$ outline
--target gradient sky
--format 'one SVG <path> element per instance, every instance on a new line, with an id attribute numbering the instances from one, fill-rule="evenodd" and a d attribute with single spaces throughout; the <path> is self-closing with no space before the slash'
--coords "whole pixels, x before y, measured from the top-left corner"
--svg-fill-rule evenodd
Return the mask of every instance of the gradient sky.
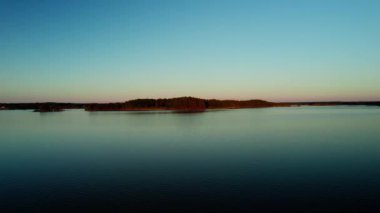
<path id="1" fill-rule="evenodd" d="M 263 99 L 273 101 L 353 100 L 380 100 L 380 1 L 358 0 L 353 1 L 315 0 L 240 1 L 236 0 L 183 0 L 85 1 L 78 0 L 44 1 L 0 0 L 0 102 L 68 101 L 77 102 L 94 102 L 123 101 L 131 98 L 192 96 L 204 98 L 237 99 Z"/>

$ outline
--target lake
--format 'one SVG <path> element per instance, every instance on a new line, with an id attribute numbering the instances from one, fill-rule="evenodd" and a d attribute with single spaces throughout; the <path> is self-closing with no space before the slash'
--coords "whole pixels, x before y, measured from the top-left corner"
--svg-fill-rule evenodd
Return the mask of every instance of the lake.
<path id="1" fill-rule="evenodd" d="M 377 213 L 380 207 L 380 107 L 352 106 L 327 106 L 321 107 L 290 107 L 207 111 L 203 113 L 177 113 L 162 111 L 140 112 L 86 112 L 79 109 L 53 113 L 37 113 L 25 110 L 0 111 L 0 212 L 87 212 L 91 210 L 107 212 L 217 212 L 286 212 L 340 212 L 349 210 L 359 212 L 372 211 Z"/>

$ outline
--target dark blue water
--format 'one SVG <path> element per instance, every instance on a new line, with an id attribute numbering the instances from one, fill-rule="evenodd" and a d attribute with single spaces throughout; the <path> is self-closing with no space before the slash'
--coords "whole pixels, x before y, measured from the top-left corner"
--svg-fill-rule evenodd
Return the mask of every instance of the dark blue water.
<path id="1" fill-rule="evenodd" d="M 87 112 L 76 110 L 54 113 L 36 113 L 29 111 L 0 111 L 0 212 L 86 212 L 90 211 L 117 212 L 225 212 L 339 212 L 346 211 L 367 212 L 380 210 L 380 107 L 304 107 L 227 110 L 185 114 L 166 112 Z"/>

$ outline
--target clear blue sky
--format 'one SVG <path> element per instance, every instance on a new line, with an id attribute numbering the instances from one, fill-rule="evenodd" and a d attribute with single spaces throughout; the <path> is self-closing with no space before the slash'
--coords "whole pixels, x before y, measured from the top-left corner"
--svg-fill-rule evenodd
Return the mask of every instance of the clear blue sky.
<path id="1" fill-rule="evenodd" d="M 193 96 L 204 98 L 237 99 L 259 98 L 274 101 L 356 100 L 380 100 L 380 1 L 376 0 L 313 0 L 242 1 L 236 0 L 140 0 L 128 1 L 34 0 L 28 1 L 0 0 L 0 102 L 58 101 L 91 102 L 123 101 L 131 98 Z"/>

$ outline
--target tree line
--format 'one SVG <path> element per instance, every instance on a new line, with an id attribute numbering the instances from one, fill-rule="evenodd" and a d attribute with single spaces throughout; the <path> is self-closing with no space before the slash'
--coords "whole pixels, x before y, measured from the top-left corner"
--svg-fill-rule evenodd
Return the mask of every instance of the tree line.
<path id="1" fill-rule="evenodd" d="M 127 101 L 123 103 L 94 104 L 89 104 L 84 108 L 89 111 L 110 110 L 137 110 L 152 109 L 175 110 L 204 110 L 208 109 L 229 108 L 246 108 L 265 107 L 269 107 L 274 106 L 277 104 L 261 100 L 235 101 L 237 100 L 222 100 L 210 99 L 210 100 L 191 97 L 178 97 L 180 98 L 160 99 L 138 99 Z"/>

